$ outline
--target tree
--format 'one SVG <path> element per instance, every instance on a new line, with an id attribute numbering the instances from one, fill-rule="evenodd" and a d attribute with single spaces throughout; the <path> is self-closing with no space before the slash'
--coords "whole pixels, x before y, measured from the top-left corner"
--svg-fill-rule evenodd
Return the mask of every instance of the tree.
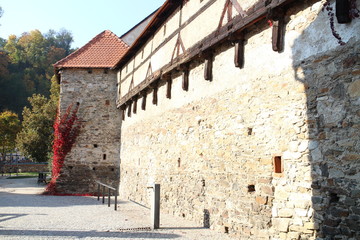
<path id="1" fill-rule="evenodd" d="M 53 124 L 55 119 L 59 93 L 59 85 L 56 78 L 53 76 L 51 90 L 52 94 L 49 100 L 44 96 L 39 94 L 35 94 L 27 100 L 29 100 L 31 107 L 25 107 L 23 111 L 22 131 L 17 135 L 16 144 L 19 150 L 25 155 L 37 162 L 46 162 L 48 161 L 52 151 L 53 133 Z"/>
<path id="2" fill-rule="evenodd" d="M 46 97 L 50 95 L 49 89 L 51 84 L 50 80 L 54 73 L 52 64 L 63 58 L 71 52 L 71 44 L 73 40 L 70 32 L 63 29 L 58 32 L 51 30 L 46 34 L 42 34 L 39 30 L 35 30 L 23 33 L 22 36 L 10 35 L 5 45 L 1 44 L 3 48 L 2 54 L 6 56 L 0 56 L 0 74 L 7 73 L 6 77 L 0 76 L 1 85 L 0 92 L 0 112 L 4 109 L 9 109 L 20 114 L 23 108 L 28 105 L 27 99 L 34 94 L 40 94 Z M 5 66 L 7 72 L 3 71 Z"/>
<path id="3" fill-rule="evenodd" d="M 17 133 L 19 132 L 21 127 L 19 119 L 17 114 L 14 113 L 9 111 L 5 111 L 5 112 L 0 113 L 0 149 L 3 161 L 5 159 L 6 153 L 13 152 L 15 148 L 15 142 Z"/>

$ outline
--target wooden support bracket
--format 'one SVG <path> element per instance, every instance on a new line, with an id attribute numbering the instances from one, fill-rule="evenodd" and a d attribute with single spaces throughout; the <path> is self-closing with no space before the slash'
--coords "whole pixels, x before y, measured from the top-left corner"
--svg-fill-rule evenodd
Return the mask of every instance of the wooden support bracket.
<path id="1" fill-rule="evenodd" d="M 166 97 L 169 99 L 171 99 L 172 82 L 172 80 L 173 79 L 169 78 L 167 80 L 167 86 Z"/>
<path id="2" fill-rule="evenodd" d="M 245 59 L 245 44 L 244 33 L 240 32 L 242 33 L 237 34 L 233 37 L 234 47 L 235 52 L 234 57 L 234 61 L 235 67 L 239 67 L 241 70 L 244 66 Z"/>
<path id="3" fill-rule="evenodd" d="M 153 91 L 153 99 L 152 103 L 155 105 L 159 104 L 158 103 L 158 88 L 154 88 Z"/>
<path id="4" fill-rule="evenodd" d="M 284 11 L 282 10 L 278 10 L 273 14 L 272 19 L 273 23 L 272 36 L 272 47 L 274 51 L 279 52 L 283 51 L 284 47 L 285 24 L 284 17 Z"/>
<path id="5" fill-rule="evenodd" d="M 127 116 L 130 117 L 131 117 L 132 107 L 132 101 L 131 100 L 127 102 L 128 107 L 128 111 Z"/>
<path id="6" fill-rule="evenodd" d="M 133 102 L 133 113 L 136 114 L 137 112 L 137 107 L 138 95 L 136 95 L 132 98 Z"/>
<path id="7" fill-rule="evenodd" d="M 212 81 L 212 77 L 213 63 L 213 56 L 212 54 L 208 54 L 205 59 L 204 74 L 204 78 L 205 80 Z"/>
<path id="8" fill-rule="evenodd" d="M 188 91 L 189 83 L 189 69 L 187 68 L 188 69 L 184 69 L 182 73 L 182 88 L 184 91 Z"/>
<path id="9" fill-rule="evenodd" d="M 142 93 L 140 93 L 142 97 L 142 103 L 141 108 L 142 110 L 146 110 L 146 101 L 147 95 L 147 91 L 146 89 L 142 91 L 140 92 Z"/>
<path id="10" fill-rule="evenodd" d="M 124 122 L 125 119 L 125 116 L 126 106 L 124 103 L 123 106 L 122 104 L 120 108 L 121 110 L 121 118 Z"/>

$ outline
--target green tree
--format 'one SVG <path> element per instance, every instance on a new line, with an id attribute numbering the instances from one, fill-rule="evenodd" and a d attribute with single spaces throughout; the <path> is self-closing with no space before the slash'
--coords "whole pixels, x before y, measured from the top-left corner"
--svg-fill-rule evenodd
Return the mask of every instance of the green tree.
<path id="1" fill-rule="evenodd" d="M 14 113 L 9 111 L 5 111 L 1 113 L 0 114 L 0 149 L 2 158 L 4 161 L 6 153 L 13 152 L 15 148 L 15 142 L 17 133 L 19 132 L 21 127 L 19 119 L 17 114 Z"/>
<path id="2" fill-rule="evenodd" d="M 7 76 L 5 77 L 0 76 L 1 85 L 0 92 L 0 110 L 9 109 L 19 114 L 25 106 L 29 106 L 27 99 L 34 94 L 40 94 L 48 98 L 50 94 L 51 77 L 55 74 L 52 64 L 68 55 L 72 51 L 70 46 L 73 40 L 70 32 L 63 29 L 58 32 L 51 30 L 46 34 L 42 34 L 39 30 L 35 30 L 23 33 L 22 36 L 10 35 L 6 43 L 3 47 L 3 51 L 4 57 L 0 56 L 0 75 L 6 71 L 2 71 L 4 65 L 7 70 Z"/>
<path id="3" fill-rule="evenodd" d="M 22 131 L 17 135 L 16 145 L 22 153 L 37 162 L 46 162 L 48 161 L 52 151 L 53 133 L 53 124 L 55 119 L 59 93 L 59 85 L 56 78 L 53 76 L 51 91 L 52 93 L 49 99 L 44 96 L 39 94 L 35 94 L 27 100 L 29 100 L 31 107 L 24 107 L 23 114 Z"/>

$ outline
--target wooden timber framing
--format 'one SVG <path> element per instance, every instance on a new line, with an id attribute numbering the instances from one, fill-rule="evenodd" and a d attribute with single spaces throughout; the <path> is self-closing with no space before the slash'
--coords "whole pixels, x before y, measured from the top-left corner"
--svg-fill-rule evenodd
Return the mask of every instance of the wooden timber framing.
<path id="1" fill-rule="evenodd" d="M 146 104 L 147 94 L 146 90 L 144 90 L 141 92 L 142 98 L 142 103 L 141 108 L 142 110 L 146 110 Z"/>
<path id="2" fill-rule="evenodd" d="M 166 97 L 169 99 L 171 99 L 172 82 L 172 78 L 170 76 L 167 80 L 166 78 L 167 86 Z"/>
<path id="3" fill-rule="evenodd" d="M 202 40 L 193 46 L 187 49 L 186 52 L 176 58 L 171 62 L 165 65 L 160 69 L 154 72 L 152 76 L 146 79 L 131 90 L 118 101 L 117 106 L 120 107 L 126 103 L 127 101 L 140 92 L 148 88 L 151 83 L 159 79 L 161 75 L 168 74 L 177 69 L 180 65 L 187 64 L 194 59 L 197 59 L 203 53 L 215 47 L 225 41 L 229 40 L 229 37 L 235 34 L 239 34 L 247 28 L 252 25 L 268 16 L 269 12 L 284 7 L 295 0 L 274 0 L 270 1 L 266 0 L 261 0 L 255 4 L 245 12 L 247 16 L 238 15 L 229 22 L 220 28 L 214 31 Z M 125 59 L 120 60 L 117 66 L 118 67 L 125 64 L 128 57 L 123 58 Z M 148 61 L 154 53 L 167 42 L 164 42 L 143 62 Z M 193 19 L 189 19 L 187 22 L 191 21 L 205 10 L 204 6 L 200 11 L 195 14 Z M 185 26 L 190 23 L 184 23 L 180 29 L 172 34 L 172 38 Z M 209 7 L 214 1 L 210 1 L 207 7 Z M 170 41 L 170 37 L 164 41 Z M 134 71 L 141 66 L 140 64 Z"/>
<path id="4" fill-rule="evenodd" d="M 235 53 L 234 54 L 234 63 L 235 67 L 237 67 L 241 69 L 244 67 L 245 59 L 245 36 L 244 32 L 246 31 L 244 31 L 239 34 L 237 35 L 239 36 L 234 35 L 234 41 L 233 39 Z"/>
<path id="5" fill-rule="evenodd" d="M 284 21 L 284 11 L 283 11 L 279 9 L 273 14 L 272 21 L 273 26 L 272 31 L 272 47 L 274 51 L 279 52 L 283 51 L 284 45 L 285 24 Z"/>
<path id="6" fill-rule="evenodd" d="M 182 73 L 182 88 L 184 91 L 188 91 L 189 87 L 189 69 L 187 68 L 183 70 Z"/>
<path id="7" fill-rule="evenodd" d="M 136 114 L 137 112 L 137 107 L 138 95 L 136 95 L 132 98 L 133 102 L 133 113 Z"/>

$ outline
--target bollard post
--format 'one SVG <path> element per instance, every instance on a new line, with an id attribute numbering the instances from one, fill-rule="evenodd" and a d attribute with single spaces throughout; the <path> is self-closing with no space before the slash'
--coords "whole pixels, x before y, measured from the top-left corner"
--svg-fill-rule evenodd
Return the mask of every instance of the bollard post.
<path id="1" fill-rule="evenodd" d="M 115 205 L 114 210 L 117 211 L 117 198 L 118 192 L 118 188 L 116 188 L 115 193 Z"/>
<path id="2" fill-rule="evenodd" d="M 110 201 L 111 191 L 109 187 L 108 192 L 108 207 L 110 207 Z"/>
<path id="3" fill-rule="evenodd" d="M 100 184 L 98 182 L 98 195 L 97 193 L 98 197 L 97 195 L 98 198 L 97 198 L 99 202 L 100 198 Z"/>
<path id="4" fill-rule="evenodd" d="M 103 186 L 102 193 L 102 202 L 104 205 L 105 199 L 105 186 Z"/>
<path id="5" fill-rule="evenodd" d="M 152 197 L 151 201 L 152 203 L 151 210 L 152 228 L 155 229 L 159 229 L 160 227 L 160 184 L 155 184 L 152 186 L 147 188 L 152 188 L 153 192 L 152 193 Z"/>

